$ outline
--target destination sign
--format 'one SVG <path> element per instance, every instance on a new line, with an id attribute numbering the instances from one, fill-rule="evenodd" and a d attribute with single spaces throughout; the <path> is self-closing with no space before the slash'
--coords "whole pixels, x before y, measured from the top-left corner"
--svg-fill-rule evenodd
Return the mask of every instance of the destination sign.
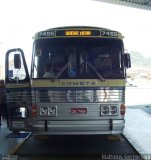
<path id="1" fill-rule="evenodd" d="M 100 31 L 98 30 L 60 30 L 56 31 L 56 36 L 100 36 Z"/>
<path id="2" fill-rule="evenodd" d="M 92 32 L 90 31 L 65 31 L 65 35 L 68 36 L 91 36 L 92 34 Z"/>
<path id="3" fill-rule="evenodd" d="M 37 36 L 39 37 L 37 38 L 41 38 L 56 37 L 89 37 L 93 36 L 91 37 L 95 36 L 110 37 L 117 37 L 119 36 L 117 31 L 105 30 L 93 30 L 89 29 L 91 30 L 86 29 L 72 30 L 67 29 L 69 30 L 57 30 L 45 31 L 39 32 Z"/>

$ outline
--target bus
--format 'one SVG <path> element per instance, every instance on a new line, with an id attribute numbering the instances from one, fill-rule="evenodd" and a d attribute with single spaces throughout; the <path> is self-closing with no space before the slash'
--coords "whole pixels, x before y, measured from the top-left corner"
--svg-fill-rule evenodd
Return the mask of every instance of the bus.
<path id="1" fill-rule="evenodd" d="M 6 56 L 5 76 L 7 104 L 8 126 L 10 131 L 16 132 L 25 131 L 30 131 L 37 135 L 80 135 L 103 134 L 117 134 L 122 133 L 125 123 L 124 117 L 125 113 L 125 95 L 126 73 L 126 69 L 131 67 L 130 54 L 124 51 L 123 37 L 120 32 L 104 28 L 88 26 L 67 26 L 63 27 L 53 28 L 36 33 L 33 42 L 33 48 L 31 64 L 31 73 L 29 73 L 23 50 L 19 48 L 11 49 L 7 51 Z"/>

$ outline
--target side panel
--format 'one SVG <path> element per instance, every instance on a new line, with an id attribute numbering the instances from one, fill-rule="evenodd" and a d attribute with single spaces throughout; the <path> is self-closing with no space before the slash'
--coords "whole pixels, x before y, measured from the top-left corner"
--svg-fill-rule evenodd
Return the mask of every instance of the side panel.
<path id="1" fill-rule="evenodd" d="M 8 126 L 10 130 L 15 131 L 23 131 L 30 130 L 31 128 L 31 93 L 31 89 L 29 84 L 13 84 L 15 85 L 6 84 L 6 96 L 7 106 L 8 122 Z"/>

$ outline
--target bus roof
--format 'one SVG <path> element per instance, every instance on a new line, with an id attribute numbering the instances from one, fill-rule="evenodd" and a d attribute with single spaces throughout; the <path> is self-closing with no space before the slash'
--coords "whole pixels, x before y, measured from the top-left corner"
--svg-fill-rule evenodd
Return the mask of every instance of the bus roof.
<path id="1" fill-rule="evenodd" d="M 105 28 L 96 27 L 90 26 L 68 26 L 64 27 L 58 27 L 49 29 L 42 31 L 39 32 L 35 34 L 34 38 L 35 40 L 38 39 L 53 38 L 74 37 L 90 37 L 107 38 L 112 38 L 123 39 L 123 37 L 121 33 L 117 31 L 112 30 Z"/>

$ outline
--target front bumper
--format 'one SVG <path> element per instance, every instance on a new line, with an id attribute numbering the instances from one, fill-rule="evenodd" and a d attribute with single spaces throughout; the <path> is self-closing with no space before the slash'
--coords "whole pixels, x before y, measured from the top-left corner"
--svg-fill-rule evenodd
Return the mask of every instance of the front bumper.
<path id="1" fill-rule="evenodd" d="M 96 120 L 86 121 L 82 120 L 76 121 L 37 121 L 33 122 L 32 128 L 33 134 L 39 135 L 37 134 L 46 135 L 84 135 L 103 134 L 117 134 L 122 133 L 125 125 L 125 120 L 121 119 L 119 120 Z"/>

